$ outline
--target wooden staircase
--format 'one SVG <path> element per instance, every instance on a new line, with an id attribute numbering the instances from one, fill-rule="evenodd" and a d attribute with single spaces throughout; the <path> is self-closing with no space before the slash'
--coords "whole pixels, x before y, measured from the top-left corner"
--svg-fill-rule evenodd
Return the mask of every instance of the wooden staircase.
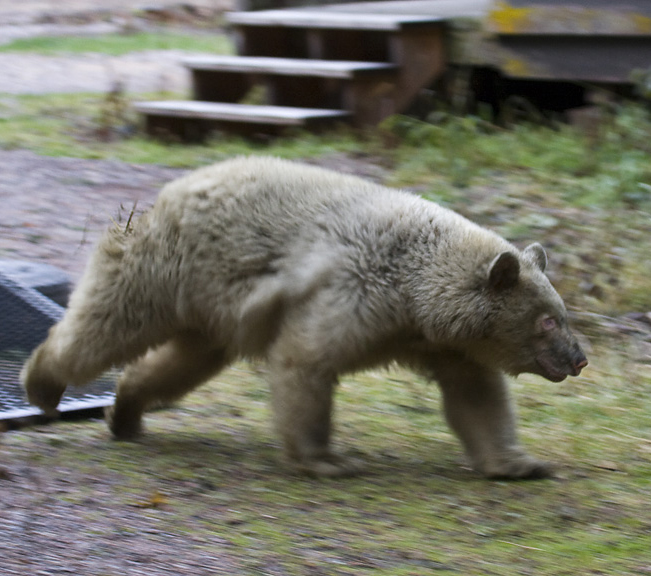
<path id="1" fill-rule="evenodd" d="M 252 12 L 234 12 L 226 15 L 234 35 L 238 56 L 205 56 L 189 58 L 184 61 L 192 76 L 193 101 L 136 102 L 135 109 L 143 116 L 146 131 L 153 136 L 173 137 L 188 141 L 202 140 L 214 129 L 233 131 L 246 135 L 277 134 L 290 127 L 317 129 L 343 121 L 359 126 L 373 125 L 390 115 L 404 110 L 423 87 L 429 85 L 442 71 L 444 63 L 443 44 L 443 22 L 439 16 L 403 13 L 376 13 L 360 4 L 362 12 L 337 11 L 336 7 Z M 251 103 L 252 95 L 256 95 L 256 103 Z"/>

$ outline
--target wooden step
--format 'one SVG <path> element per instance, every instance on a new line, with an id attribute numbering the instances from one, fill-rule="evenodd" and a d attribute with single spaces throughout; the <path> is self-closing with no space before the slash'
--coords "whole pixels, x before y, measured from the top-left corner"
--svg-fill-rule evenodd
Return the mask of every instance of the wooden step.
<path id="1" fill-rule="evenodd" d="M 194 101 L 154 101 L 135 103 L 136 111 L 146 114 L 171 116 L 187 118 L 197 118 L 228 121 L 236 121 L 266 124 L 277 124 L 289 126 L 300 126 L 312 120 L 329 119 L 343 119 L 349 116 L 347 112 L 339 110 L 333 110 L 272 106 L 264 106 L 241 104 Z"/>
<path id="2" fill-rule="evenodd" d="M 351 112 L 357 125 L 373 124 L 376 120 L 376 115 L 367 113 L 375 107 L 372 103 L 376 98 L 378 86 L 384 86 L 381 93 L 386 93 L 388 86 L 395 86 L 398 73 L 396 65 L 385 63 L 350 61 L 331 61 L 265 57 L 211 56 L 187 58 L 184 63 L 192 70 L 193 99 L 198 101 L 236 103 L 245 102 L 254 89 L 258 88 L 257 97 L 264 99 L 264 104 L 273 106 L 344 110 Z"/>
<path id="3" fill-rule="evenodd" d="M 185 65 L 193 72 L 193 102 L 139 103 L 136 108 L 145 118 L 149 132 L 169 131 L 187 139 L 201 138 L 210 127 L 227 125 L 251 132 L 294 126 L 311 128 L 345 119 L 357 126 L 375 125 L 389 115 L 404 111 L 423 87 L 427 86 L 442 72 L 444 64 L 444 18 L 436 10 L 444 4 L 449 11 L 459 2 L 486 2 L 490 0 L 421 0 L 414 2 L 393 2 L 231 13 L 226 16 L 231 25 L 239 56 L 205 56 L 185 59 Z M 243 105 L 246 101 L 264 102 L 265 106 Z"/>
<path id="4" fill-rule="evenodd" d="M 444 18 L 436 13 L 387 12 L 358 7 L 351 11 L 345 11 L 345 5 L 297 9 L 269 10 L 246 12 L 233 12 L 225 15 L 231 26 L 237 54 L 244 56 L 264 56 L 269 57 L 382 62 L 403 65 L 404 45 L 414 41 L 421 42 L 424 37 L 441 38 L 445 24 Z"/>
<path id="5" fill-rule="evenodd" d="M 438 16 L 411 14 L 377 13 L 365 12 L 361 13 L 309 10 L 305 9 L 287 10 L 272 10 L 226 13 L 226 19 L 230 24 L 240 26 L 277 27 L 284 27 L 314 29 L 331 29 L 370 30 L 388 32 L 404 30 L 410 28 L 426 27 L 440 24 L 442 18 Z"/>
<path id="6" fill-rule="evenodd" d="M 347 120 L 350 116 L 347 111 L 273 106 L 263 106 L 229 103 L 194 101 L 151 101 L 134 103 L 134 109 L 145 117 L 147 133 L 157 136 L 172 135 L 187 141 L 198 141 L 204 139 L 211 130 L 227 126 L 232 130 L 248 135 L 263 132 L 267 134 L 281 133 L 283 129 L 292 127 L 316 129 L 335 122 Z"/>
<path id="7" fill-rule="evenodd" d="M 392 72 L 397 69 L 397 65 L 386 63 L 351 61 L 313 60 L 294 58 L 288 58 L 253 56 L 196 56 L 183 59 L 183 64 L 192 70 L 245 73 L 319 77 L 323 78 L 352 79 L 361 75 Z"/>
<path id="8" fill-rule="evenodd" d="M 466 19 L 471 18 L 480 19 L 484 17 L 495 0 L 391 0 L 369 1 L 365 0 L 361 2 L 347 2 L 343 4 L 324 4 L 316 6 L 307 6 L 302 9 L 309 10 L 330 11 L 347 13 L 370 14 L 389 14 L 412 15 L 435 17 L 447 20 L 462 18 Z M 646 0 L 636 0 L 642 2 Z"/>

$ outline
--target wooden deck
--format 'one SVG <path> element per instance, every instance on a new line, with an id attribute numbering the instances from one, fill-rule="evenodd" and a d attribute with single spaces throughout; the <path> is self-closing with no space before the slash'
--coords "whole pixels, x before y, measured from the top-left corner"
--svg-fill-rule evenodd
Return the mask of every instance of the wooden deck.
<path id="1" fill-rule="evenodd" d="M 598 0 L 403 0 L 397 1 L 354 3 L 292 9 L 231 13 L 227 15 L 238 57 L 197 57 L 184 61 L 192 76 L 194 105 L 137 106 L 142 115 L 160 117 L 161 121 L 146 120 L 149 127 L 165 123 L 162 119 L 168 111 L 172 118 L 191 117 L 199 124 L 202 113 L 213 124 L 221 113 L 221 127 L 230 122 L 239 127 L 248 122 L 263 131 L 266 116 L 269 128 L 276 132 L 283 121 L 287 126 L 310 125 L 313 112 L 306 112 L 302 120 L 297 111 L 282 113 L 281 108 L 319 110 L 320 123 L 345 119 L 357 126 L 374 125 L 389 115 L 405 111 L 422 91 L 447 72 L 448 86 L 455 86 L 460 77 L 466 91 L 492 92 L 488 101 L 504 99 L 504 85 L 515 82 L 556 81 L 560 100 L 579 85 L 575 106 L 587 101 L 589 85 L 630 85 L 634 70 L 648 70 L 651 60 L 651 3 L 647 0 L 629 0 L 625 3 Z M 266 108 L 275 112 L 261 115 L 244 106 L 253 90 L 264 95 Z M 198 103 L 228 104 L 222 107 L 202 105 Z"/>
<path id="2" fill-rule="evenodd" d="M 192 75 L 193 101 L 138 103 L 135 109 L 144 117 L 147 130 L 153 134 L 171 132 L 184 139 L 197 139 L 208 133 L 211 127 L 249 132 L 262 131 L 277 133 L 281 126 L 320 127 L 326 123 L 347 121 L 357 126 L 374 125 L 387 116 L 404 110 L 421 90 L 443 72 L 445 59 L 444 33 L 445 21 L 452 17 L 479 17 L 485 10 L 490 0 L 414 0 L 345 4 L 294 9 L 231 13 L 226 16 L 236 43 L 237 56 L 209 56 L 188 58 L 184 62 Z M 264 95 L 264 106 L 253 107 L 246 103 L 252 90 L 261 89 L 255 93 Z"/>

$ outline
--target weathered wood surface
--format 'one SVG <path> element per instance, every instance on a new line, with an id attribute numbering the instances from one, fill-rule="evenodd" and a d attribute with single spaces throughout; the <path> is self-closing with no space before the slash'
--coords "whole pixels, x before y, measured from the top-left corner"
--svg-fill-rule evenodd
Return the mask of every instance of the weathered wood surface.
<path id="1" fill-rule="evenodd" d="M 135 103 L 135 108 L 138 112 L 147 114 L 183 118 L 192 118 L 265 124 L 275 124 L 289 126 L 301 126 L 310 120 L 319 119 L 343 119 L 349 116 L 347 112 L 339 110 L 328 110 L 320 109 L 254 105 L 213 102 L 189 101 L 154 101 Z"/>
<path id="2" fill-rule="evenodd" d="M 231 25 L 268 27 L 272 26 L 305 28 L 310 29 L 343 29 L 362 30 L 399 31 L 404 29 L 435 24 L 442 19 L 437 16 L 429 16 L 425 15 L 374 13 L 367 9 L 363 13 L 307 10 L 266 10 L 259 12 L 234 12 L 226 15 L 227 20 Z"/>
<path id="3" fill-rule="evenodd" d="M 146 117 L 147 130 L 177 133 L 183 138 L 198 139 L 213 125 L 228 124 L 245 130 L 247 124 L 261 131 L 265 125 L 272 131 L 279 126 L 319 127 L 328 121 L 347 120 L 357 126 L 374 125 L 389 115 L 403 111 L 423 88 L 443 72 L 444 64 L 444 19 L 451 17 L 476 17 L 485 10 L 490 0 L 414 0 L 344 4 L 295 9 L 232 13 L 226 16 L 231 25 L 239 56 L 191 58 L 184 62 L 192 72 L 194 102 L 141 103 L 135 108 Z M 267 106 L 246 105 L 253 93 L 256 101 Z"/>
<path id="4" fill-rule="evenodd" d="M 350 79 L 363 74 L 394 71 L 396 66 L 389 63 L 320 60 L 251 56 L 195 56 L 183 60 L 184 65 L 193 70 L 270 74 L 300 76 L 313 76 L 327 78 Z"/>

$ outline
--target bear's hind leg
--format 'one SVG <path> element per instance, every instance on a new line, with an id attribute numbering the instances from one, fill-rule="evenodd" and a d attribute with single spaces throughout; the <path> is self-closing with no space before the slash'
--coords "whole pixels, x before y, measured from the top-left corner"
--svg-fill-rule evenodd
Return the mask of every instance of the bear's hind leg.
<path id="1" fill-rule="evenodd" d="M 172 403 L 203 383 L 227 364 L 226 353 L 209 345 L 204 337 L 197 333 L 187 333 L 178 336 L 156 348 L 149 350 L 145 355 L 126 367 L 118 383 L 114 405 L 106 410 L 106 418 L 109 428 L 116 439 L 131 439 L 137 436 L 141 431 L 142 414 L 148 407 Z"/>
<path id="2" fill-rule="evenodd" d="M 125 364 L 144 354 L 149 348 L 167 340 L 175 331 L 174 304 L 156 296 L 155 281 L 143 275 L 146 265 L 139 265 L 139 257 L 134 257 L 127 248 L 127 235 L 112 228 L 103 238 L 92 256 L 80 281 L 71 296 L 68 308 L 62 320 L 52 327 L 47 338 L 32 354 L 21 371 L 21 381 L 30 402 L 47 412 L 54 411 L 67 385 L 81 386 L 92 380 L 111 367 Z"/>
<path id="3" fill-rule="evenodd" d="M 151 343 L 144 338 L 133 335 L 129 338 L 125 337 L 126 330 L 120 331 L 122 326 L 116 321 L 111 325 L 113 332 L 108 334 L 103 322 L 98 329 L 95 319 L 86 307 L 73 307 L 68 309 L 63 319 L 50 329 L 47 339 L 34 350 L 24 365 L 20 375 L 21 382 L 30 403 L 42 409 L 46 414 L 54 412 L 65 390 L 68 385 L 82 386 L 113 366 L 132 359 L 143 353 Z"/>
<path id="4" fill-rule="evenodd" d="M 46 414 L 55 414 L 58 405 L 67 387 L 67 379 L 64 379 L 52 369 L 53 364 L 52 355 L 47 346 L 41 344 L 32 354 L 21 370 L 20 379 L 30 404 L 38 407 Z"/>
<path id="5" fill-rule="evenodd" d="M 478 471 L 491 478 L 517 479 L 524 478 L 542 478 L 550 476 L 552 472 L 549 465 L 528 455 L 518 444 L 515 426 L 515 417 L 507 385 L 501 373 L 477 365 L 466 359 L 455 359 L 447 358 L 435 367 L 435 376 L 441 386 L 446 417 L 451 427 L 461 440 L 473 467 Z"/>

